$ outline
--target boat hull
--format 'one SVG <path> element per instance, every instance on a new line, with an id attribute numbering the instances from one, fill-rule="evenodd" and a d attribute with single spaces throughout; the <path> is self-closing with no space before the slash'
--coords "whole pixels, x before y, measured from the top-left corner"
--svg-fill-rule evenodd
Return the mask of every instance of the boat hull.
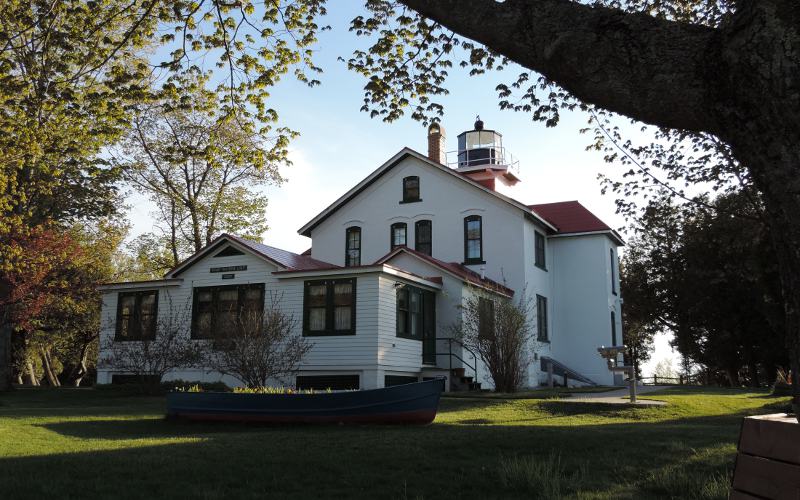
<path id="1" fill-rule="evenodd" d="M 223 421 L 277 423 L 363 423 L 398 424 L 428 424 L 435 418 L 441 393 L 444 389 L 444 381 L 440 379 L 427 381 L 379 389 L 360 391 L 309 394 L 246 394 L 211 392 L 173 392 L 167 394 L 167 418 L 207 421 Z"/>

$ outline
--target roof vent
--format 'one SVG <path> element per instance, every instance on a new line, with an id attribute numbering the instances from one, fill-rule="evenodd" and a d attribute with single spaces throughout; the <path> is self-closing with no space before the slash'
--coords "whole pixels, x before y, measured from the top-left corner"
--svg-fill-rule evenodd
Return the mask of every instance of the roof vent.
<path id="1" fill-rule="evenodd" d="M 474 124 L 474 130 L 480 131 L 483 130 L 484 126 L 484 122 L 481 120 L 479 115 L 476 115 L 476 120 Z"/>

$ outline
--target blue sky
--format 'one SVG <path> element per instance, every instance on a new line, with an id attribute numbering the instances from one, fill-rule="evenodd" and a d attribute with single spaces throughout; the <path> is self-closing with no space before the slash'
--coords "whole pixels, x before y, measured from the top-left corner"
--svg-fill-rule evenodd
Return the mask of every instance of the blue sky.
<path id="1" fill-rule="evenodd" d="M 369 41 L 348 32 L 349 20 L 361 12 L 362 2 L 341 2 L 330 3 L 327 21 L 332 30 L 321 33 L 315 57 L 316 63 L 324 69 L 321 86 L 310 88 L 288 77 L 273 90 L 269 106 L 279 111 L 280 125 L 290 127 L 302 135 L 291 144 L 291 158 L 294 164 L 282 173 L 288 181 L 281 186 L 264 188 L 269 200 L 267 216 L 270 228 L 264 235 L 264 243 L 299 253 L 310 246 L 310 240 L 297 234 L 297 229 L 401 149 L 407 147 L 427 153 L 426 127 L 407 116 L 389 125 L 360 111 L 363 97 L 364 78 L 347 70 L 345 63 L 337 60 L 340 56 L 346 60 L 356 47 L 365 47 Z M 529 114 L 500 110 L 495 88 L 498 83 L 510 83 L 523 69 L 512 65 L 507 70 L 470 78 L 465 70 L 453 67 L 447 86 L 451 93 L 438 99 L 446 108 L 441 122 L 447 133 L 447 150 L 456 150 L 456 136 L 461 132 L 472 128 L 476 115 L 480 115 L 488 128 L 502 132 L 504 145 L 520 162 L 521 181 L 510 194 L 520 201 L 531 204 L 577 199 L 612 227 L 621 229 L 625 221 L 615 213 L 613 195 L 601 195 L 597 173 L 620 174 L 622 169 L 604 162 L 601 153 L 585 151 L 592 138 L 578 131 L 587 124 L 588 116 L 580 112 L 565 113 L 558 127 L 548 128 L 542 123 L 532 121 Z M 148 202 L 140 196 L 132 196 L 131 201 L 132 237 L 152 229 Z M 665 340 L 661 338 L 654 361 L 671 355 Z"/>

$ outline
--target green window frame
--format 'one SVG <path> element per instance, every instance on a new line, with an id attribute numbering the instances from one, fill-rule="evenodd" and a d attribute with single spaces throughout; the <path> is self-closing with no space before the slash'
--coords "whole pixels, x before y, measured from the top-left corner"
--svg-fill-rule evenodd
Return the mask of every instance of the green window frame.
<path id="1" fill-rule="evenodd" d="M 611 330 L 612 342 L 612 346 L 617 346 L 617 334 L 616 315 L 615 311 L 610 311 Z"/>
<path id="2" fill-rule="evenodd" d="M 243 284 L 220 286 L 198 287 L 193 288 L 192 324 L 191 333 L 191 339 L 220 339 L 229 338 L 233 333 L 237 323 L 246 313 L 263 314 L 264 308 L 264 282 L 255 284 Z"/>
<path id="3" fill-rule="evenodd" d="M 158 290 L 142 290 L 131 292 L 119 292 L 117 299 L 117 309 L 114 341 L 131 341 L 154 340 L 156 336 L 158 311 Z"/>
<path id="4" fill-rule="evenodd" d="M 393 223 L 390 227 L 390 249 L 393 250 L 399 247 L 403 247 L 407 246 L 408 236 L 408 231 L 406 223 L 398 222 L 400 223 Z"/>
<path id="5" fill-rule="evenodd" d="M 431 256 L 432 254 L 432 220 L 421 220 L 415 222 L 415 250 L 426 255 Z"/>
<path id="6" fill-rule="evenodd" d="M 304 282 L 303 323 L 303 336 L 333 336 L 356 335 L 356 278 L 346 278 L 346 279 L 314 280 Z"/>
<path id="7" fill-rule="evenodd" d="M 550 342 L 548 324 L 548 301 L 546 297 L 537 294 L 536 299 L 537 330 L 537 340 L 541 342 Z"/>
<path id="8" fill-rule="evenodd" d="M 403 198 L 401 203 L 409 203 L 422 201 L 420 195 L 420 180 L 418 176 L 408 176 L 403 179 Z"/>
<path id="9" fill-rule="evenodd" d="M 541 269 L 546 270 L 546 243 L 545 236 L 541 233 L 535 230 L 535 265 Z"/>
<path id="10" fill-rule="evenodd" d="M 495 335 L 495 304 L 493 300 L 485 297 L 478 297 L 478 336 L 482 339 L 492 339 Z"/>
<path id="11" fill-rule="evenodd" d="M 617 295 L 617 290 L 615 266 L 616 262 L 614 250 L 610 248 L 610 268 L 611 284 L 611 288 L 612 294 Z"/>
<path id="12" fill-rule="evenodd" d="M 346 228 L 346 244 L 345 267 L 350 267 L 359 266 L 361 263 L 361 228 L 357 226 Z"/>
<path id="13" fill-rule="evenodd" d="M 408 285 L 401 285 L 396 292 L 396 337 L 423 341 L 425 337 L 435 326 L 435 293 Z"/>
<path id="14" fill-rule="evenodd" d="M 472 215 L 464 218 L 464 264 L 481 264 L 485 263 L 483 259 L 482 236 L 482 217 L 477 215 Z"/>

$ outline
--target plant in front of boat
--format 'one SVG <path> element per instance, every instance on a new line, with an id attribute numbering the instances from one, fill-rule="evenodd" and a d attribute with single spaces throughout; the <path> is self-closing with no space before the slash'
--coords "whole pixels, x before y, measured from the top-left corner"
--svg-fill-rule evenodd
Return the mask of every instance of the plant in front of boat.
<path id="1" fill-rule="evenodd" d="M 275 387 L 268 386 L 264 387 L 240 387 L 234 388 L 234 393 L 243 394 L 263 394 L 280 395 L 303 394 L 313 394 L 314 390 L 296 390 L 292 388 L 282 387 Z"/>
<path id="2" fill-rule="evenodd" d="M 282 294 L 271 292 L 269 305 L 262 311 L 252 311 L 240 314 L 230 327 L 205 344 L 206 366 L 212 370 L 235 377 L 249 388 L 269 387 L 270 382 L 282 380 L 296 371 L 300 363 L 313 345 L 298 333 L 298 321 L 281 307 Z"/>
<path id="3" fill-rule="evenodd" d="M 196 393 L 205 392 L 203 387 L 199 384 L 195 384 L 187 386 L 180 385 L 176 385 L 173 389 L 174 392 L 183 392 Z"/>

